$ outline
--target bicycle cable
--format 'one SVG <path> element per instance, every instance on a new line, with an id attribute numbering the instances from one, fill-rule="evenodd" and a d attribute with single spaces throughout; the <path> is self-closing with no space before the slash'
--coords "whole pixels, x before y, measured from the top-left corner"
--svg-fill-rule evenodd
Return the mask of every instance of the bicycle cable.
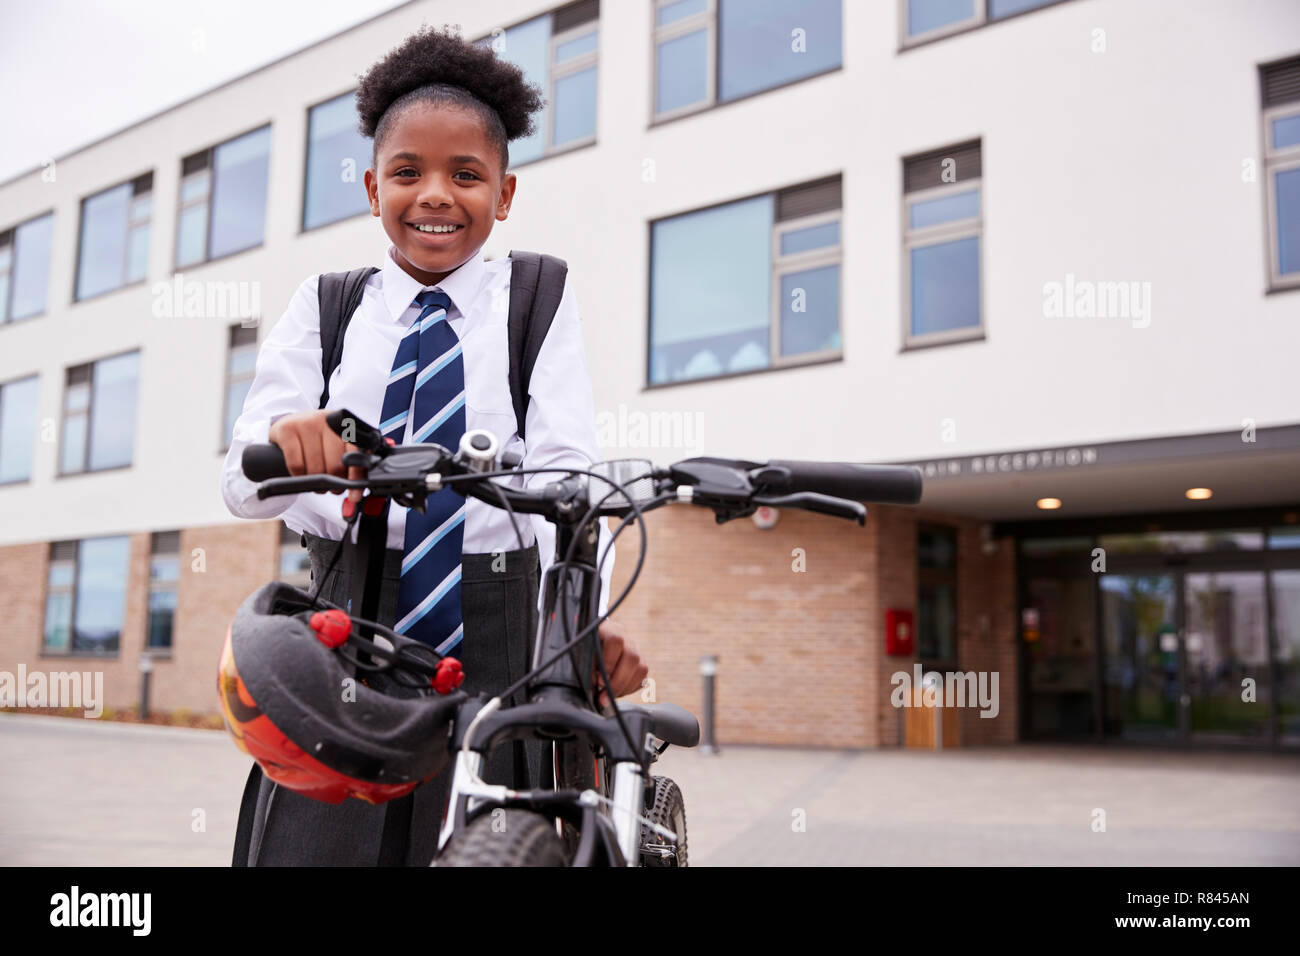
<path id="1" fill-rule="evenodd" d="M 625 486 L 587 469 L 569 469 L 570 473 L 579 473 L 598 478 L 615 486 L 601 501 L 589 509 L 579 527 L 590 519 L 603 502 L 614 493 L 622 491 L 632 510 L 632 514 L 624 519 L 606 547 L 606 556 L 615 538 L 633 517 L 637 521 L 641 532 L 638 559 L 631 576 L 621 593 L 605 613 L 582 629 L 579 634 L 487 703 L 472 719 L 463 736 L 462 750 L 468 749 L 479 723 L 491 713 L 499 709 L 502 701 L 567 654 L 611 615 L 630 593 L 643 567 L 648 540 L 644 520 L 644 510 L 632 497 Z M 611 698 L 611 703 L 622 734 L 632 753 L 636 756 L 643 775 L 648 771 L 648 762 L 641 757 L 615 703 Z M 559 566 L 563 569 L 571 565 L 578 538 L 576 534 Z M 557 592 L 557 602 L 567 586 L 567 577 L 561 570 L 561 583 Z M 650 500 L 649 504 L 671 500 L 676 496 L 669 494 L 661 494 Z M 477 773 L 469 772 L 470 780 L 484 783 Z M 566 614 L 564 622 L 566 636 L 570 633 Z M 603 677 L 608 685 L 609 681 L 607 673 Z"/>
<path id="2" fill-rule="evenodd" d="M 494 697 L 499 702 L 510 697 L 524 685 L 567 654 L 572 662 L 577 645 L 608 620 L 630 593 L 644 566 L 648 541 L 643 508 L 630 493 L 627 484 L 652 476 L 653 472 L 628 478 L 625 484 L 588 469 L 568 467 L 516 469 L 443 476 L 443 485 L 456 482 L 541 473 L 564 473 L 597 478 L 613 486 L 599 501 L 590 506 L 576 527 L 580 529 L 593 519 L 607 500 L 621 492 L 632 510 L 611 534 L 596 566 L 597 578 L 617 538 L 632 520 L 636 520 L 640 532 L 638 558 L 631 575 L 618 597 L 606 610 L 573 637 L 567 614 L 563 618 L 564 634 L 568 640 L 552 655 Z M 643 774 L 648 773 L 649 763 L 641 756 L 612 694 L 612 682 L 604 661 L 603 650 L 597 640 L 594 655 L 615 718 L 632 753 L 636 754 Z M 313 606 L 324 607 L 327 603 L 319 595 L 342 554 L 351 531 L 362 512 L 358 507 L 346 521 L 345 531 L 311 597 Z M 348 655 L 343 657 L 359 669 L 376 671 L 395 664 L 399 670 L 407 662 L 423 672 L 428 666 L 418 661 L 402 661 L 402 652 L 389 652 L 371 640 L 374 650 L 389 663 L 368 666 Z M 559 584 L 555 600 L 559 603 L 568 593 L 568 569 L 574 565 L 578 541 L 576 533 L 559 565 Z M 498 483 L 489 481 L 509 516 L 519 544 L 524 548 L 515 513 Z M 493 709 L 485 706 L 471 722 L 465 736 L 466 746 L 478 720 Z M 390 629 L 376 622 L 352 618 L 378 632 L 392 634 Z M 599 713 L 600 709 L 584 681 L 584 698 L 593 711 Z M 649 500 L 647 505 L 673 500 L 674 494 L 664 492 Z M 404 682 L 395 674 L 394 679 L 405 686 Z"/>

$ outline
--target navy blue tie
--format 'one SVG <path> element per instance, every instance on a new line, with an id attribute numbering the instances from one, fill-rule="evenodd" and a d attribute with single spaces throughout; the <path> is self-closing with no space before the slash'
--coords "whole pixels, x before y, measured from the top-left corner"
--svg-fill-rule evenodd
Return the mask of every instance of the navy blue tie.
<path id="1" fill-rule="evenodd" d="M 466 429 L 464 364 L 459 338 L 446 321 L 451 299 L 439 290 L 424 290 L 413 301 L 422 311 L 398 346 L 382 407 L 380 430 L 396 443 L 401 443 L 410 417 L 411 443 L 435 442 L 455 452 Z M 440 653 L 450 653 L 462 640 L 461 584 L 465 499 L 447 487 L 428 496 L 424 515 L 412 509 L 407 512 L 395 631 L 434 647 Z"/>

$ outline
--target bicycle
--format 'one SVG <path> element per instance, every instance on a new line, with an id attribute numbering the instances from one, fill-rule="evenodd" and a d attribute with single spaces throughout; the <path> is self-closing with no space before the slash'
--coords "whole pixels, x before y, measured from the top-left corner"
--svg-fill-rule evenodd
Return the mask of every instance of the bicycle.
<path id="1" fill-rule="evenodd" d="M 753 514 L 761 506 L 797 508 L 865 524 L 864 501 L 913 504 L 920 500 L 921 474 L 915 467 L 798 461 L 755 462 L 704 457 L 685 459 L 665 468 L 640 459 L 607 460 L 587 469 L 521 469 L 519 455 L 498 456 L 498 439 L 486 430 L 466 431 L 456 452 L 435 444 L 388 445 L 379 431 L 342 409 L 327 416 L 330 427 L 361 450 L 344 455 L 344 466 L 361 466 L 366 477 L 352 480 L 330 475 L 289 476 L 280 449 L 271 443 L 245 449 L 243 471 L 259 485 L 257 497 L 359 488 L 375 499 L 422 509 L 429 494 L 448 488 L 516 514 L 540 514 L 556 526 L 555 559 L 542 581 L 543 604 L 534 641 L 531 671 L 491 699 L 479 693 L 456 706 L 450 740 L 454 771 L 434 865 L 683 866 L 688 864 L 685 806 L 680 789 L 671 779 L 650 773 L 651 766 L 669 745 L 696 747 L 700 734 L 697 718 L 676 704 L 594 703 L 592 676 L 597 669 L 606 687 L 611 685 L 596 630 L 631 593 L 646 555 L 645 513 L 673 502 L 711 508 L 718 524 Z M 551 786 L 524 790 L 484 783 L 479 774 L 487 755 L 505 741 L 531 736 L 550 742 Z M 642 533 L 636 565 L 618 598 L 600 615 L 599 518 L 619 518 L 611 542 L 633 521 Z M 385 548 L 384 531 L 360 526 L 354 548 L 355 594 L 365 593 L 368 556 Z M 491 480 L 540 472 L 563 472 L 566 476 L 532 492 Z M 527 702 L 503 709 L 502 701 L 524 688 Z M 330 568 L 351 539 L 345 533 Z"/>

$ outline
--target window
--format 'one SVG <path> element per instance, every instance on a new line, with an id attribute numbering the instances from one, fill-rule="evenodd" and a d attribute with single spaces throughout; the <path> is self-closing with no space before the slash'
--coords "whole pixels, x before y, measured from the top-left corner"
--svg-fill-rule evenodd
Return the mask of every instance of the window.
<path id="1" fill-rule="evenodd" d="M 982 337 L 981 278 L 981 143 L 974 141 L 904 159 L 903 265 L 904 341 L 906 346 L 936 344 Z"/>
<path id="2" fill-rule="evenodd" d="M 659 120 L 705 108 L 839 68 L 842 60 L 841 0 L 802 0 L 797 5 L 784 0 L 655 0 L 653 117 Z"/>
<path id="3" fill-rule="evenodd" d="M 954 528 L 918 525 L 918 593 L 916 629 L 918 658 L 923 662 L 937 664 L 955 664 L 957 660 L 956 631 L 956 572 L 957 534 Z"/>
<path id="4" fill-rule="evenodd" d="M 370 164 L 371 142 L 359 132 L 354 92 L 349 92 L 311 108 L 308 113 L 308 140 L 302 229 L 308 230 L 370 211 L 368 201 L 361 174 Z"/>
<path id="5" fill-rule="evenodd" d="M 312 587 L 310 553 L 304 548 L 301 535 L 282 524 L 280 538 L 280 550 L 279 579 L 285 583 L 309 591 Z"/>
<path id="6" fill-rule="evenodd" d="M 59 474 L 69 474 L 130 465 L 133 457 L 139 365 L 139 352 L 132 352 L 67 369 Z"/>
<path id="7" fill-rule="evenodd" d="M 47 654 L 66 654 L 114 656 L 118 653 L 125 609 L 130 538 L 125 535 L 54 543 L 51 547 L 43 639 L 43 652 Z"/>
<path id="8" fill-rule="evenodd" d="M 1264 170 L 1269 240 L 1269 285 L 1274 289 L 1300 287 L 1300 56 L 1261 68 L 1264 135 Z"/>
<path id="9" fill-rule="evenodd" d="M 1031 10 L 1057 3 L 1062 0 L 900 0 L 900 21 L 903 45 L 919 42 L 962 31 Z"/>
<path id="10" fill-rule="evenodd" d="M 1217 529 L 1209 531 L 1153 532 L 1101 535 L 1096 543 L 1108 554 L 1126 554 L 1224 552 L 1258 550 L 1264 548 L 1264 536 L 1262 531 L 1253 529 Z"/>
<path id="11" fill-rule="evenodd" d="M 84 199 L 81 206 L 80 234 L 75 299 L 81 301 L 144 280 L 147 274 L 152 196 L 152 172 Z"/>
<path id="12" fill-rule="evenodd" d="M 53 213 L 48 213 L 0 233 L 0 324 L 38 315 L 45 311 L 51 253 Z"/>
<path id="13" fill-rule="evenodd" d="M 266 126 L 183 159 L 177 237 L 176 264 L 178 268 L 218 258 L 258 246 L 263 242 L 268 178 L 270 127 Z"/>
<path id="14" fill-rule="evenodd" d="M 841 180 L 838 176 L 653 222 L 648 383 L 655 385 L 804 363 L 840 356 L 840 248 Z"/>
<path id="15" fill-rule="evenodd" d="M 243 327 L 235 324 L 229 328 L 229 346 L 226 375 L 225 410 L 222 438 L 222 448 L 228 448 L 232 438 L 234 425 L 242 411 L 245 398 L 253 381 L 258 347 L 256 327 Z"/>
<path id="16" fill-rule="evenodd" d="M 1288 549 L 1293 548 L 1300 548 L 1300 526 L 1280 526 L 1270 529 L 1268 535 L 1268 547 Z"/>
<path id="17" fill-rule="evenodd" d="M 511 147 L 511 167 L 537 159 L 546 155 L 595 142 L 596 118 L 599 0 L 582 0 L 476 41 L 479 45 L 493 48 L 499 57 L 520 67 L 526 80 L 542 88 L 547 102 L 540 114 L 533 135 L 517 140 Z"/>
<path id="18" fill-rule="evenodd" d="M 30 479 L 34 452 L 38 414 L 38 377 L 32 376 L 0 385 L 0 484 L 23 481 Z"/>
<path id="19" fill-rule="evenodd" d="M 146 647 L 151 652 L 170 652 L 173 642 L 174 619 L 177 605 L 177 588 L 179 576 L 179 531 L 152 533 Z"/>

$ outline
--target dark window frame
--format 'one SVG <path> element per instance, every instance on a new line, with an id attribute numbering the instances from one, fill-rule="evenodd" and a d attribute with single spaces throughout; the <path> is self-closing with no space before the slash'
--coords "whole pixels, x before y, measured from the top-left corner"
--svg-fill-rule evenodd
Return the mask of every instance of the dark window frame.
<path id="1" fill-rule="evenodd" d="M 298 221 L 298 235 L 301 236 L 336 224 L 371 215 L 369 206 L 358 212 L 310 226 L 306 224 L 308 196 L 308 181 L 307 170 L 311 160 L 311 119 L 313 111 L 350 95 L 354 96 L 358 88 L 354 85 L 348 89 L 310 104 L 306 108 L 303 136 L 303 151 L 302 184 L 300 192 L 300 215 Z M 368 162 L 364 168 L 369 168 Z"/>
<path id="2" fill-rule="evenodd" d="M 1280 239 L 1274 173 L 1300 170 L 1300 144 L 1283 147 L 1273 147 L 1271 125 L 1278 118 L 1300 117 L 1300 56 L 1291 56 L 1259 65 L 1260 98 L 1262 199 L 1264 203 L 1264 214 L 1266 265 L 1265 271 L 1266 291 L 1270 293 L 1300 290 L 1300 271 L 1280 273 Z"/>
<path id="3" fill-rule="evenodd" d="M 246 247 L 229 251 L 217 256 L 211 255 L 211 234 L 213 219 L 212 200 L 215 190 L 215 151 L 225 145 L 264 129 L 271 131 L 274 124 L 269 117 L 267 120 L 182 157 L 180 175 L 177 183 L 175 229 L 172 253 L 171 275 L 246 253 L 264 247 L 266 240 L 265 220 L 260 241 Z M 199 205 L 206 207 L 206 216 L 202 258 L 182 265 L 180 259 L 183 211 Z M 184 195 L 187 179 L 201 172 L 206 173 L 206 189 L 201 199 L 185 200 Z M 273 143 L 269 142 L 267 180 L 269 205 L 272 173 L 270 162 Z"/>
<path id="4" fill-rule="evenodd" d="M 842 334 L 844 266 L 842 225 L 844 221 L 843 172 L 837 171 L 776 189 L 764 190 L 657 217 L 647 222 L 647 269 L 644 379 L 641 391 L 686 386 L 704 382 L 749 375 L 772 373 L 841 361 L 845 355 L 841 336 L 841 348 L 799 354 L 782 360 L 770 346 L 769 364 L 763 367 L 723 372 L 711 375 L 658 382 L 652 380 L 654 293 L 655 225 L 678 217 L 696 215 L 765 196 L 773 197 L 772 243 L 770 249 L 771 280 L 768 323 L 769 343 L 779 340 L 782 309 L 779 293 L 781 276 L 808 267 L 824 267 L 832 262 L 840 268 L 840 315 L 836 318 Z M 807 254 L 809 259 L 801 263 L 795 254 L 779 256 L 779 241 L 783 233 L 818 224 L 815 220 L 837 220 L 841 225 L 841 240 L 835 246 L 822 247 Z M 834 190 L 838 205 L 799 211 L 797 200 L 800 195 L 813 194 L 817 189 Z"/>
<path id="5" fill-rule="evenodd" d="M 134 447 L 131 461 L 125 464 L 94 468 L 89 467 L 90 435 L 90 424 L 94 402 L 94 369 L 100 362 L 132 354 L 143 355 L 143 348 L 125 350 L 71 366 L 65 367 L 63 392 L 59 420 L 59 437 L 55 478 L 71 477 L 88 474 L 95 474 L 134 467 Z M 66 440 L 67 400 L 69 385 L 82 383 L 70 383 L 68 379 L 73 372 L 88 368 L 86 383 L 88 387 L 89 397 L 84 413 L 87 423 L 82 454 L 83 467 L 74 471 L 65 471 L 63 465 Z M 133 441 L 137 432 L 134 427 L 138 425 L 139 403 L 137 390 L 136 412 L 137 420 L 133 425 Z M 137 389 L 141 378 L 137 377 Z"/>
<path id="6" fill-rule="evenodd" d="M 42 624 L 39 636 L 40 643 L 38 656 L 42 658 L 114 660 L 121 657 L 126 621 L 127 610 L 125 603 L 130 586 L 131 555 L 133 544 L 130 535 L 113 534 L 92 536 L 88 538 L 64 539 L 50 542 L 45 579 L 45 586 L 42 603 Z M 123 593 L 124 601 L 122 620 L 122 631 L 119 635 L 117 648 L 110 652 L 99 653 L 75 649 L 76 639 L 77 597 L 82 570 L 82 543 L 89 540 L 100 540 L 106 538 L 125 538 L 127 542 L 127 574 Z M 48 621 L 49 597 L 56 592 L 69 594 L 68 639 L 68 649 L 64 651 L 50 650 L 46 642 L 46 633 Z M 68 561 L 72 562 L 73 574 L 69 586 L 52 589 L 50 585 L 50 571 L 56 561 Z M 60 547 L 73 549 L 72 558 L 55 556 Z"/>
<path id="7" fill-rule="evenodd" d="M 39 373 L 31 373 L 20 377 L 0 382 L 0 428 L 3 428 L 3 411 L 5 390 L 12 385 L 34 380 L 38 383 L 36 414 L 38 425 L 39 423 L 39 383 L 40 377 Z M 0 478 L 0 487 L 29 483 L 32 478 L 30 471 L 27 477 L 4 480 Z M 0 452 L 3 448 L 3 442 L 0 440 Z M 0 435 L 0 439 L 4 436 Z"/>
<path id="8" fill-rule="evenodd" d="M 145 275 L 138 279 L 125 279 L 129 274 L 131 247 L 131 235 L 136 228 L 143 225 L 148 227 L 150 246 L 154 240 L 153 180 L 155 172 L 151 169 L 82 197 L 78 205 L 78 227 L 75 248 L 71 303 L 74 305 L 95 300 L 122 290 L 146 284 L 149 279 L 148 260 L 146 259 Z M 106 193 L 127 185 L 131 186 L 123 244 L 123 284 L 84 296 L 80 295 L 80 287 L 83 238 L 86 225 L 86 203 Z M 148 196 L 149 213 L 141 218 L 136 218 L 134 208 L 139 196 Z"/>
<path id="9" fill-rule="evenodd" d="M 26 321 L 44 316 L 48 312 L 49 296 L 49 277 L 47 268 L 45 293 L 42 308 L 37 312 L 27 315 L 16 317 L 12 315 L 13 291 L 13 279 L 17 269 L 18 259 L 18 231 L 26 225 L 47 217 L 53 217 L 55 210 L 51 208 L 43 212 L 27 218 L 0 232 L 0 244 L 9 248 L 10 261 L 7 269 L 8 281 L 5 299 L 0 305 L 0 327 Z M 50 252 L 51 262 L 53 257 L 53 248 Z"/>
<path id="10" fill-rule="evenodd" d="M 663 26 L 656 24 L 658 10 L 676 0 L 652 0 L 650 7 L 650 80 L 648 94 L 648 116 L 647 129 L 745 101 L 838 72 L 843 71 L 843 1 L 841 5 L 840 61 L 837 65 L 724 100 L 718 100 L 718 66 L 720 59 L 720 31 L 718 27 L 718 11 L 720 0 L 706 0 L 706 7 L 704 11 Z M 704 100 L 661 112 L 656 112 L 657 68 L 657 52 L 660 41 L 695 32 L 702 28 L 708 29 L 706 76 L 707 95 Z"/>
<path id="11" fill-rule="evenodd" d="M 493 27 L 492 31 L 474 38 L 471 43 L 479 45 L 492 39 L 496 30 L 500 30 L 503 35 L 513 29 L 543 17 L 550 17 L 550 32 L 547 45 L 547 73 L 544 92 L 547 104 L 542 154 L 518 163 L 511 157 L 508 171 L 595 145 L 599 137 L 599 95 L 600 57 L 599 44 L 595 53 L 583 54 L 576 65 L 567 62 L 560 73 L 560 78 L 595 66 L 597 70 L 597 119 L 595 131 L 591 137 L 571 141 L 559 146 L 552 146 L 554 115 L 555 62 L 556 38 L 561 37 L 566 42 L 578 38 L 588 32 L 587 26 L 594 23 L 594 30 L 599 38 L 601 17 L 600 0 L 574 0 L 568 3 L 546 10 L 513 22 L 505 26 Z"/>
<path id="12" fill-rule="evenodd" d="M 986 299 L 984 173 L 981 135 L 949 145 L 903 156 L 901 164 L 901 250 L 899 266 L 900 275 L 901 331 L 900 353 L 933 347 L 987 340 L 987 318 Z M 913 314 L 911 254 L 913 250 L 972 237 L 978 239 L 978 324 L 969 327 L 917 334 L 912 333 Z M 910 224 L 910 209 L 914 203 L 965 192 L 974 187 L 980 208 L 976 216 L 913 229 Z M 930 177 L 918 173 L 921 168 L 950 157 L 956 158 L 957 178 L 951 182 L 932 182 Z"/>
<path id="13" fill-rule="evenodd" d="M 219 451 L 224 454 L 230 447 L 232 435 L 225 431 L 226 421 L 235 421 L 230 418 L 230 387 L 237 381 L 254 381 L 255 371 L 233 375 L 231 369 L 231 364 L 237 349 L 246 349 L 250 348 L 255 358 L 259 348 L 258 335 L 258 326 L 245 326 L 239 323 L 228 325 L 228 334 L 223 393 L 221 426 L 223 432 L 219 441 Z M 241 342 L 236 340 L 251 337 L 251 342 Z"/>
<path id="14" fill-rule="evenodd" d="M 961 659 L 959 574 L 961 529 L 957 526 L 933 521 L 918 521 L 915 529 L 917 550 L 916 565 L 916 658 L 925 670 L 957 670 Z M 939 654 L 927 656 L 922 645 L 920 622 L 923 585 L 949 585 L 952 596 L 952 613 L 951 658 L 941 657 L 941 648 L 936 649 Z M 929 568 L 921 566 L 920 543 L 922 534 L 943 534 L 951 536 L 953 548 L 952 568 Z"/>
<path id="15" fill-rule="evenodd" d="M 153 633 L 154 612 L 150 606 L 154 593 L 172 592 L 179 597 L 180 563 L 180 531 L 165 531 L 151 533 L 149 571 L 147 584 L 146 617 L 143 652 L 153 657 L 167 658 L 172 656 L 175 646 L 175 619 L 174 615 L 168 630 L 167 645 L 152 645 L 150 641 Z M 153 575 L 153 559 L 161 555 L 175 555 L 177 560 L 177 574 L 175 579 L 168 581 L 156 581 Z"/>
<path id="16" fill-rule="evenodd" d="M 1050 0 L 1040 5 L 993 19 L 987 17 L 987 0 L 974 0 L 975 13 L 972 18 L 934 29 L 912 36 L 908 35 L 907 0 L 897 0 L 898 44 L 897 53 L 903 53 L 925 45 L 1027 16 L 1066 3 L 1070 0 Z"/>

